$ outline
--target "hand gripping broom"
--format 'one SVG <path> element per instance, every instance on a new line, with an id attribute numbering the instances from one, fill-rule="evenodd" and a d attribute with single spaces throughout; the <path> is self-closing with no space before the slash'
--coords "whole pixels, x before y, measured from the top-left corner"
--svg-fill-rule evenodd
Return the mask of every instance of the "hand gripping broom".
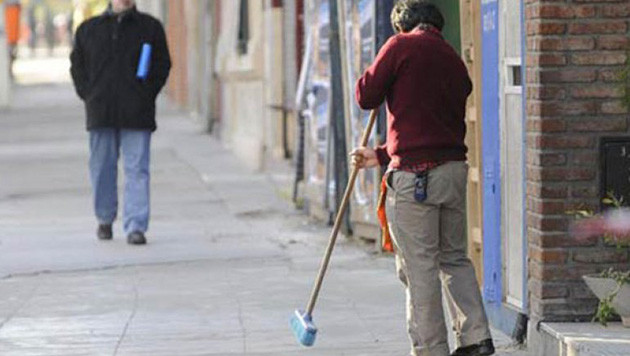
<path id="1" fill-rule="evenodd" d="M 323 257 L 318 274 L 316 278 L 306 310 L 296 310 L 290 321 L 290 325 L 293 332 L 299 343 L 305 346 L 311 346 L 314 344 L 317 332 L 317 328 L 313 322 L 312 318 L 312 314 L 330 259 L 344 215 L 346 211 L 359 169 L 356 165 L 353 168 L 346 187 L 344 195 L 338 210 L 327 248 Z M 371 111 L 367 126 L 364 130 L 360 147 L 367 146 L 369 137 L 375 122 L 378 111 L 376 109 Z"/>

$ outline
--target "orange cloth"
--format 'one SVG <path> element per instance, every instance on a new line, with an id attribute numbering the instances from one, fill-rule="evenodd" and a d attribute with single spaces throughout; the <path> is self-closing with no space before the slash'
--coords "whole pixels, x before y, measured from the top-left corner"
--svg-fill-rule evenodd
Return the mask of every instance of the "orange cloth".
<path id="1" fill-rule="evenodd" d="M 389 231 L 389 227 L 386 215 L 386 209 L 385 209 L 387 194 L 387 180 L 390 173 L 386 173 L 383 177 L 381 184 L 381 188 L 377 205 L 377 214 L 378 218 L 382 231 L 382 250 L 388 252 L 394 252 L 393 243 Z"/>
<path id="2" fill-rule="evenodd" d="M 21 6 L 18 4 L 12 4 L 6 5 L 5 12 L 5 28 L 7 35 L 7 40 L 8 44 L 12 45 L 16 45 L 19 41 L 20 33 L 19 29 L 20 27 L 20 18 Z"/>

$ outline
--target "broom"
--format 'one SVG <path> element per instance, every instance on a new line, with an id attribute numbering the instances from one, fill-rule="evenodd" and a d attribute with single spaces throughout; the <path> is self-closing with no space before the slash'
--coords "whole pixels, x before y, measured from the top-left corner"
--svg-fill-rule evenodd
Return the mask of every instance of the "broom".
<path id="1" fill-rule="evenodd" d="M 331 234 L 329 238 L 329 242 L 321 263 L 311 294 L 306 310 L 304 311 L 297 309 L 291 319 L 290 324 L 292 330 L 299 343 L 305 346 L 311 346 L 314 344 L 317 332 L 317 328 L 313 322 L 312 315 L 314 308 L 330 259 L 344 215 L 346 211 L 359 169 L 356 165 L 353 168 L 347 184 L 343 198 L 339 207 Z M 372 109 L 367 126 L 364 130 L 360 147 L 367 147 L 368 140 L 376 119 L 378 111 Z"/>

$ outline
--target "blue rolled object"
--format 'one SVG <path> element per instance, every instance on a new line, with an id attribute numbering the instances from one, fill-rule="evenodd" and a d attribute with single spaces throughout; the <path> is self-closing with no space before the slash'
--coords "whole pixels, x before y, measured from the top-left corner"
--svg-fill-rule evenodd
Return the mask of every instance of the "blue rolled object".
<path id="1" fill-rule="evenodd" d="M 304 346 L 309 347 L 313 345 L 316 339 L 317 329 L 313 322 L 311 316 L 299 310 L 295 310 L 294 314 L 290 321 L 290 325 L 293 332 L 297 340 L 300 344 Z"/>
<path id="2" fill-rule="evenodd" d="M 136 76 L 139 79 L 145 80 L 147 79 L 150 67 L 152 47 L 149 43 L 144 43 L 142 46 L 141 52 L 138 65 Z"/>

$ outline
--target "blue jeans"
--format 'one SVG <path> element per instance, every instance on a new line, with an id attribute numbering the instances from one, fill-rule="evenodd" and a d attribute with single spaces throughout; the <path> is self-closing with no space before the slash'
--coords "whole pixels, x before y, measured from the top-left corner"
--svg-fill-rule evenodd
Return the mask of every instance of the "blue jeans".
<path id="1" fill-rule="evenodd" d="M 133 232 L 147 232 L 150 210 L 150 175 L 149 170 L 151 130 L 132 130 L 108 128 L 90 130 L 90 174 L 93 191 L 95 214 L 100 224 L 112 224 L 116 218 L 118 205 L 117 181 L 119 152 L 122 150 L 125 177 L 124 198 L 124 211 L 123 218 L 124 230 L 126 234 Z"/>

